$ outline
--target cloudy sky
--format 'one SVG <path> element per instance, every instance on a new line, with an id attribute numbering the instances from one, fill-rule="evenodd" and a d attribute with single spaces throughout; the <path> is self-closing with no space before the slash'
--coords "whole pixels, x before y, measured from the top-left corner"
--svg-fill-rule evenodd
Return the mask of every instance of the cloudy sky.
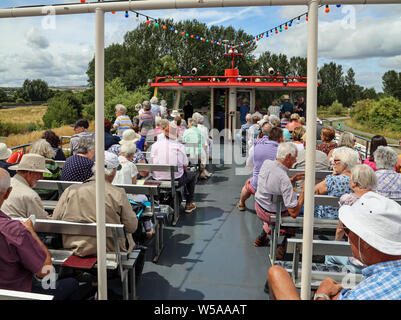
<path id="1" fill-rule="evenodd" d="M 82 15 L 58 16 L 51 20 L 45 17 L 19 18 L 0 19 L 0 86 L 21 86 L 25 79 L 45 79 L 51 86 L 72 85 L 87 85 L 86 69 L 94 54 L 94 14 L 82 14 Z M 401 4 L 399 5 L 344 6 L 339 8 L 330 5 L 330 13 L 325 13 L 323 6 L 319 11 L 319 65 L 332 61 L 342 65 L 345 71 L 352 67 L 356 73 L 357 83 L 365 87 L 373 87 L 378 91 L 382 91 L 381 76 L 388 70 L 393 69 L 401 72 Z M 307 11 L 307 6 L 285 7 L 252 7 L 143 11 L 141 12 L 155 18 L 172 18 L 176 21 L 190 19 L 196 19 L 209 25 L 231 26 L 237 29 L 242 29 L 249 34 L 257 35 Z M 277 35 L 258 42 L 256 55 L 268 50 L 274 53 L 283 53 L 289 56 L 306 56 L 307 36 L 307 25 L 303 18 L 300 23 Z M 144 18 L 138 19 L 132 14 L 126 19 L 122 11 L 114 15 L 110 13 L 106 14 L 106 46 L 115 43 L 121 43 L 126 32 L 135 28 Z M 0 8 L 80 2 L 76 0 L 59 1 L 39 0 L 1 0 Z"/>

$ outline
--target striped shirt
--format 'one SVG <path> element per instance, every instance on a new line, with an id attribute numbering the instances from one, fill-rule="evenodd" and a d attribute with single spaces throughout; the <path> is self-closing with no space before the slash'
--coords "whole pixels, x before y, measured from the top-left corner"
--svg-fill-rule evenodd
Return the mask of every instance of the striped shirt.
<path id="1" fill-rule="evenodd" d="M 118 126 L 117 131 L 118 136 L 121 138 L 124 131 L 131 128 L 132 124 L 132 122 L 129 117 L 128 115 L 122 115 L 117 117 L 114 123 L 114 125 Z"/>
<path id="2" fill-rule="evenodd" d="M 393 170 L 377 170 L 376 173 L 377 179 L 377 183 L 375 189 L 378 193 L 388 198 L 393 199 L 401 199 L 401 174 L 396 172 Z"/>
<path id="3" fill-rule="evenodd" d="M 362 270 L 362 274 L 365 276 L 364 280 L 351 290 L 343 289 L 339 295 L 338 300 L 401 300 L 401 260 L 390 261 L 378 263 L 367 267 Z"/>

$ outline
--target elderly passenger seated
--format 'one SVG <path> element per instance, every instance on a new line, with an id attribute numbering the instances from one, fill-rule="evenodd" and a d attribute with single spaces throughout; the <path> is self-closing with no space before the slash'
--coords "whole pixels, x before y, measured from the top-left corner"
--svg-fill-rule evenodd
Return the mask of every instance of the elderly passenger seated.
<path id="1" fill-rule="evenodd" d="M 43 180 L 59 180 L 61 176 L 61 170 L 57 164 L 54 159 L 55 155 L 55 151 L 51 146 L 49 142 L 44 139 L 40 139 L 33 143 L 30 150 L 30 154 L 38 154 L 45 157 L 45 164 L 46 168 L 52 173 L 43 173 Z M 42 200 L 58 200 L 58 190 L 53 190 L 37 189 L 36 191 L 40 196 Z"/>
<path id="2" fill-rule="evenodd" d="M 362 157 L 361 153 L 355 150 L 355 146 L 356 140 L 355 135 L 349 132 L 343 132 L 340 136 L 339 140 L 338 141 L 338 146 L 334 149 L 333 149 L 328 153 L 328 157 L 330 162 L 331 167 L 333 168 L 334 164 L 334 159 L 336 150 L 342 147 L 347 147 L 353 150 L 354 150 L 355 153 L 359 163 L 362 163 Z"/>
<path id="3" fill-rule="evenodd" d="M 317 150 L 324 152 L 327 156 L 329 155 L 330 151 L 338 147 L 337 143 L 332 141 L 335 139 L 335 130 L 331 127 L 323 127 L 321 131 L 321 135 L 320 137 L 322 141 L 322 143 L 321 144 L 317 146 Z"/>
<path id="4" fill-rule="evenodd" d="M 40 280 L 54 271 L 51 258 L 50 252 L 40 239 L 34 230 L 32 221 L 29 219 L 23 222 L 11 219 L 7 214 L 0 210 L 0 271 L 0 289 L 46 294 L 54 296 L 54 300 L 78 299 L 79 284 L 77 280 L 72 278 L 67 278 L 56 280 L 55 287 L 44 289 Z M 10 175 L 4 169 L 0 169 L 0 207 L 9 196 L 13 189 L 10 184 Z"/>
<path id="5" fill-rule="evenodd" d="M 386 197 L 393 199 L 401 200 L 401 173 L 397 173 L 394 169 L 394 167 L 397 162 L 398 155 L 391 147 L 385 146 L 379 146 L 375 152 L 374 155 L 377 170 L 376 172 L 377 180 L 377 184 L 375 190 L 380 194 Z"/>
<path id="6" fill-rule="evenodd" d="M 296 161 L 298 151 L 292 143 L 282 143 L 278 146 L 276 160 L 265 160 L 259 172 L 257 188 L 255 196 L 255 209 L 258 216 L 263 222 L 263 230 L 259 237 L 255 241 L 255 246 L 258 239 L 265 242 L 271 229 L 269 225 L 271 216 L 276 214 L 277 209 L 276 204 L 272 200 L 274 195 L 281 195 L 283 199 L 282 215 L 290 215 L 294 218 L 297 217 L 303 205 L 304 199 L 304 192 L 303 188 L 298 199 L 297 194 L 294 192 L 292 183 L 296 181 L 304 178 L 304 173 L 299 173 L 290 178 L 288 175 L 288 171 Z M 277 259 L 282 259 L 285 253 L 287 240 L 291 233 L 287 232 L 283 242 L 277 250 Z"/>
<path id="7" fill-rule="evenodd" d="M 370 166 L 358 164 L 351 169 L 350 186 L 353 193 L 341 195 L 339 202 L 340 206 L 345 205 L 351 206 L 360 198 L 365 194 L 372 191 L 376 184 L 377 180 L 374 170 Z M 334 256 L 326 256 L 325 261 L 326 264 L 332 264 L 343 265 L 350 271 L 354 273 L 361 273 L 362 268 L 367 267 L 358 260 L 352 257 Z M 343 224 L 339 220 L 334 241 L 342 241 L 345 235 Z"/>
<path id="8" fill-rule="evenodd" d="M 37 192 L 33 189 L 37 182 L 43 178 L 43 173 L 51 173 L 45 166 L 45 159 L 43 156 L 36 154 L 24 154 L 19 164 L 9 167 L 10 170 L 16 170 L 17 174 L 11 179 L 11 186 L 13 189 L 8 198 L 4 201 L 2 209 L 8 216 L 18 218 L 27 218 L 32 215 L 39 219 L 45 219 L 48 217 L 48 213 L 44 209 L 43 204 Z"/>
<path id="9" fill-rule="evenodd" d="M 314 300 L 401 300 L 401 240 L 399 235 L 401 227 L 401 206 L 394 201 L 372 192 L 368 192 L 351 206 L 343 205 L 339 211 L 339 218 L 344 225 L 344 229 L 350 243 L 353 257 L 354 257 L 368 266 L 361 271 L 365 278 L 352 289 L 343 289 L 342 285 L 330 278 L 323 280 L 314 296 Z M 283 268 L 277 265 L 270 268 L 268 272 L 268 282 L 271 299 L 282 300 L 300 300 L 299 295 L 288 272 Z"/>
<path id="10" fill-rule="evenodd" d="M 135 155 L 136 151 L 136 146 L 134 142 L 128 142 L 121 145 L 120 151 L 120 155 L 118 159 L 122 169 L 117 170 L 116 174 L 112 182 L 113 185 L 130 184 L 136 184 L 137 180 L 138 171 L 135 165 L 132 160 Z M 145 195 L 137 194 L 127 194 L 129 200 L 135 202 L 145 202 L 149 200 Z M 153 225 L 150 220 L 146 220 L 144 225 L 146 230 L 146 236 L 149 238 L 153 236 L 154 232 Z"/>
<path id="11" fill-rule="evenodd" d="M 315 194 L 320 195 L 326 195 L 339 197 L 346 193 L 351 193 L 350 184 L 349 182 L 352 168 L 359 163 L 354 150 L 346 147 L 338 148 L 335 154 L 334 162 L 333 175 L 329 175 L 322 181 L 315 186 Z M 320 205 L 315 207 L 315 211 L 314 214 L 316 218 L 331 219 L 338 219 L 338 207 Z"/>
<path id="12" fill-rule="evenodd" d="M 263 137 L 255 141 L 255 145 L 251 148 L 248 159 L 247 164 L 248 166 L 253 165 L 253 176 L 246 181 L 241 191 L 240 199 L 237 204 L 237 208 L 241 211 L 245 211 L 245 202 L 251 195 L 255 195 L 257 188 L 259 171 L 265 160 L 275 160 L 277 155 L 277 149 L 280 143 L 283 142 L 282 129 L 280 128 L 274 128 L 272 129 L 269 123 L 266 123 L 262 129 Z M 254 245 L 260 246 L 259 241 Z"/>
<path id="13" fill-rule="evenodd" d="M 178 172 L 174 173 L 175 177 L 179 184 L 179 187 L 184 186 L 184 197 L 186 200 L 185 212 L 190 213 L 197 208 L 194 200 L 194 196 L 196 180 L 196 174 L 193 172 L 187 169 L 189 163 L 184 145 L 180 143 L 176 140 L 176 135 L 177 129 L 176 125 L 172 123 L 164 129 L 165 139 L 161 139 L 154 143 L 151 150 L 150 163 L 155 164 L 173 165 L 178 167 Z M 171 180 L 170 172 L 159 172 L 155 171 L 153 174 L 153 178 L 157 180 Z"/>
<path id="14" fill-rule="evenodd" d="M 256 138 L 260 128 L 258 124 L 261 118 L 257 115 L 253 114 L 252 117 L 252 124 L 247 131 L 247 140 L 248 148 L 252 147 Z"/>
<path id="15" fill-rule="evenodd" d="M 125 252 L 130 251 L 135 245 L 132 238 L 132 233 L 136 231 L 137 227 L 137 218 L 132 208 L 124 189 L 111 185 L 120 164 L 117 156 L 109 152 L 104 151 L 105 163 L 105 194 L 104 198 L 105 204 L 106 223 L 119 224 L 124 224 L 127 239 L 120 239 L 120 248 Z M 88 180 L 81 184 L 72 185 L 64 191 L 59 200 L 53 214 L 53 219 L 73 222 L 90 223 L 96 222 L 96 208 L 95 204 L 96 196 L 96 184 L 95 175 Z M 88 236 L 63 235 L 63 244 L 64 248 L 72 250 L 75 255 L 82 257 L 97 254 L 96 236 Z M 107 251 L 115 252 L 113 237 L 107 237 L 106 244 Z M 128 241 L 128 248 L 126 242 Z"/>
<path id="16" fill-rule="evenodd" d="M 61 180 L 66 181 L 75 181 L 82 182 L 87 180 L 93 175 L 92 168 L 94 164 L 93 160 L 95 156 L 95 140 L 89 137 L 82 137 L 79 142 L 76 154 L 69 157 L 66 161 L 62 169 L 61 174 Z"/>
<path id="17" fill-rule="evenodd" d="M 12 154 L 12 150 L 8 148 L 6 144 L 2 143 L 0 143 L 0 168 L 2 168 L 6 170 L 10 174 L 11 178 L 16 172 L 12 170 L 7 169 L 14 164 L 7 162 L 7 160 Z"/>
<path id="18" fill-rule="evenodd" d="M 88 131 L 89 125 L 89 124 L 88 120 L 84 119 L 78 119 L 76 123 L 72 125 L 74 129 L 75 134 L 71 136 L 70 141 L 70 155 L 74 155 L 78 152 L 79 142 L 81 138 L 88 138 L 95 139 L 95 133 L 93 132 Z"/>
<path id="19" fill-rule="evenodd" d="M 380 135 L 376 135 L 371 138 L 369 152 L 369 157 L 366 158 L 363 162 L 363 163 L 368 165 L 371 166 L 374 171 L 378 170 L 377 169 L 374 157 L 374 153 L 380 145 L 381 146 L 387 146 L 387 143 L 386 138 Z"/>
<path id="20" fill-rule="evenodd" d="M 115 107 L 115 111 L 116 119 L 113 125 L 113 129 L 117 131 L 117 135 L 121 138 L 124 131 L 128 129 L 132 128 L 132 122 L 130 118 L 126 113 L 127 113 L 127 108 L 123 105 L 118 103 Z"/>

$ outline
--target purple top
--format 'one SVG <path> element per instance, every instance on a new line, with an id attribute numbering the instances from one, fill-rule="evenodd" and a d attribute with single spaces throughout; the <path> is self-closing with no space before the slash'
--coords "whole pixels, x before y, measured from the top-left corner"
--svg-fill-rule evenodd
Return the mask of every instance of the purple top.
<path id="1" fill-rule="evenodd" d="M 13 220 L 0 210 L 0 289 L 12 290 L 28 292 L 32 291 L 32 276 L 42 268 L 46 258 L 46 254 L 37 241 L 33 237 L 28 229 L 19 221 Z"/>
<path id="2" fill-rule="evenodd" d="M 258 182 L 258 188 L 255 194 L 255 200 L 265 211 L 272 212 L 276 212 L 276 204 L 272 201 L 273 195 L 280 195 L 283 197 L 284 207 L 282 207 L 282 211 L 284 211 L 288 208 L 294 208 L 298 205 L 297 194 L 294 192 L 292 184 L 288 175 L 288 168 L 277 161 L 265 160 L 260 170 Z"/>
<path id="3" fill-rule="evenodd" d="M 255 141 L 253 152 L 253 164 L 254 162 L 253 176 L 250 181 L 250 183 L 255 190 L 257 190 L 258 178 L 259 172 L 262 165 L 265 160 L 276 160 L 277 151 L 279 143 L 278 142 L 269 140 L 267 136 L 265 136 Z"/>

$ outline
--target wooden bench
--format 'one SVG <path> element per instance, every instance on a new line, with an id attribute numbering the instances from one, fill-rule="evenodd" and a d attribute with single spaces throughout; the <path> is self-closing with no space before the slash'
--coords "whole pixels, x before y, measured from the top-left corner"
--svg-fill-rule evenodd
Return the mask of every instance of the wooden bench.
<path id="1" fill-rule="evenodd" d="M 346 271 L 345 266 L 340 272 L 336 271 L 318 271 L 312 270 L 311 284 L 311 288 L 317 289 L 322 281 L 328 277 L 343 285 L 344 289 L 351 289 L 363 279 L 363 274 L 350 273 Z M 352 257 L 352 251 L 349 243 L 345 241 L 335 241 L 313 240 L 313 255 L 327 255 Z M 290 274 L 296 287 L 300 288 L 301 284 L 300 269 L 300 255 L 302 251 L 302 247 L 303 239 L 289 238 L 287 246 L 287 252 L 293 254 L 293 259 L 291 267 L 286 269 Z M 346 278 L 347 275 L 346 281 L 342 281 Z"/>
<path id="2" fill-rule="evenodd" d="M 150 209 L 146 208 L 145 215 L 152 216 L 155 230 L 154 253 L 153 261 L 157 262 L 164 247 L 163 231 L 164 227 L 164 217 L 157 212 L 155 214 L 155 202 L 154 197 L 160 193 L 159 187 L 154 185 L 143 185 L 122 184 L 114 186 L 124 188 L 127 194 L 141 194 L 149 196 L 151 205 Z M 50 180 L 39 180 L 35 186 L 35 189 L 58 190 L 60 196 L 70 185 L 83 184 L 81 182 Z M 45 210 L 51 211 L 55 209 L 58 201 L 52 200 L 44 200 L 42 202 Z"/>
<path id="3" fill-rule="evenodd" d="M 9 290 L 0 289 L 0 300 L 52 300 L 54 296 L 50 295 L 40 294 L 28 292 Z"/>
<path id="4" fill-rule="evenodd" d="M 136 260 L 141 250 L 135 250 L 130 253 L 120 251 L 119 238 L 126 238 L 123 224 L 106 224 L 106 236 L 112 236 L 116 250 L 115 252 L 110 252 L 106 254 L 106 263 L 107 269 L 112 270 L 119 269 L 123 292 L 123 296 L 124 300 L 132 299 L 136 299 L 135 290 L 135 266 Z M 45 219 L 37 219 L 34 225 L 35 232 L 48 233 L 54 233 L 70 235 L 91 236 L 96 236 L 97 234 L 96 223 L 80 223 L 57 220 Z M 62 265 L 65 260 L 72 255 L 72 251 L 64 249 L 49 249 L 52 259 L 52 263 L 55 265 Z"/>

